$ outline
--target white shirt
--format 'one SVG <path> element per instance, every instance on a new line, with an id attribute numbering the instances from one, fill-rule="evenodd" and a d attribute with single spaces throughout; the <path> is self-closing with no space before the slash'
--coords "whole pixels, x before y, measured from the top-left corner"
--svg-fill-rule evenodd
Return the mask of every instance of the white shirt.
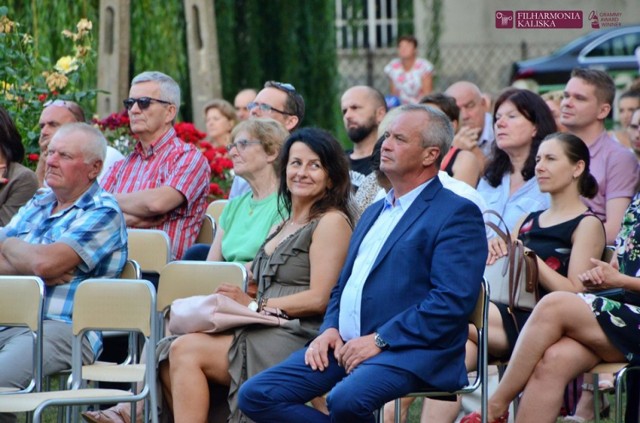
<path id="1" fill-rule="evenodd" d="M 345 342 L 361 336 L 360 330 L 362 294 L 366 280 L 377 257 L 384 244 L 395 227 L 415 200 L 423 190 L 433 179 L 433 178 L 394 201 L 394 189 L 390 190 L 383 203 L 383 210 L 364 237 L 359 249 L 349 278 L 341 295 L 339 317 L 339 328 L 340 336 Z"/>
<path id="2" fill-rule="evenodd" d="M 444 188 L 448 189 L 458 195 L 469 200 L 478 206 L 481 213 L 483 213 L 488 208 L 485 201 L 478 191 L 466 183 L 449 176 L 445 171 L 439 171 L 438 177 Z M 491 229 L 487 227 L 486 230 L 487 239 L 493 238 L 493 233 Z"/>
<path id="3" fill-rule="evenodd" d="M 478 140 L 478 146 L 486 157 L 489 157 L 491 154 L 492 146 L 495 141 L 495 137 L 493 125 L 494 124 L 492 115 L 489 113 L 485 113 L 485 117 L 484 126 L 483 130 Z"/>
<path id="4" fill-rule="evenodd" d="M 126 157 L 119 151 L 113 147 L 107 146 L 106 156 L 105 159 L 102 170 L 100 174 L 97 179 L 99 184 L 101 184 L 104 176 L 108 173 L 107 171 L 118 161 L 122 160 Z"/>

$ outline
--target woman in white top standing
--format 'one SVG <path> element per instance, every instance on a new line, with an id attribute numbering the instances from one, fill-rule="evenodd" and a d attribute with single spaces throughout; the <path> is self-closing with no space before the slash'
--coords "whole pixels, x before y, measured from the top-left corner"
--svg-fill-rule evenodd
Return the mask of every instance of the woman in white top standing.
<path id="1" fill-rule="evenodd" d="M 402 104 L 417 103 L 424 96 L 431 93 L 433 85 L 433 73 L 434 67 L 429 61 L 417 57 L 417 49 L 418 43 L 416 37 L 409 35 L 405 35 L 398 38 L 398 58 L 393 59 L 390 63 L 385 66 L 384 73 L 389 77 L 391 95 L 398 97 Z"/>

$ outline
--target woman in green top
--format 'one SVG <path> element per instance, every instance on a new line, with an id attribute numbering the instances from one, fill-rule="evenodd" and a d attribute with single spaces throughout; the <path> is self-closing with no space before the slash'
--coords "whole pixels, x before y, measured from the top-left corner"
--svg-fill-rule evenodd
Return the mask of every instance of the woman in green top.
<path id="1" fill-rule="evenodd" d="M 235 174 L 245 179 L 251 187 L 251 191 L 231 200 L 225 207 L 220 218 L 214 239 L 207 256 L 208 261 L 221 261 L 250 262 L 264 241 L 271 227 L 283 220 L 277 209 L 277 188 L 280 182 L 275 169 L 276 161 L 285 138 L 289 135 L 286 129 L 278 122 L 272 119 L 259 118 L 244 121 L 235 127 L 232 133 L 233 142 L 227 146 L 230 158 L 233 162 Z"/>
<path id="2" fill-rule="evenodd" d="M 241 122 L 235 127 L 232 133 L 233 142 L 227 146 L 231 160 L 233 161 L 235 174 L 246 179 L 251 187 L 250 191 L 229 201 L 219 219 L 212 245 L 198 244 L 187 250 L 183 259 L 190 260 L 228 261 L 246 263 L 251 261 L 268 234 L 269 229 L 282 220 L 277 208 L 277 187 L 279 183 L 275 168 L 275 162 L 285 138 L 289 135 L 287 130 L 278 122 L 272 119 L 260 118 Z"/>

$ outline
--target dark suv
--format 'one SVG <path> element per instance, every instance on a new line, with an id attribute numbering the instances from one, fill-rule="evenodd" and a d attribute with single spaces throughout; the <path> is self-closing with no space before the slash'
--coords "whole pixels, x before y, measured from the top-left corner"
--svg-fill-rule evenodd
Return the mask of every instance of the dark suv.
<path id="1" fill-rule="evenodd" d="M 600 69 L 606 71 L 615 79 L 620 77 L 624 79 L 616 81 L 623 84 L 637 77 L 639 65 L 634 52 L 640 45 L 640 25 L 633 25 L 595 31 L 577 39 L 548 56 L 523 61 L 515 62 L 512 69 L 511 82 L 522 81 L 529 88 L 544 92 L 557 89 L 563 89 L 570 76 L 571 70 L 577 67 Z"/>

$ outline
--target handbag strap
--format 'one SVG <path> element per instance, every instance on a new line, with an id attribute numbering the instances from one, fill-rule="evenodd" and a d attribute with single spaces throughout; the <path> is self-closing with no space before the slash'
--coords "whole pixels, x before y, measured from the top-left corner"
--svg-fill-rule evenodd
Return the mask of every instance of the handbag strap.
<path id="1" fill-rule="evenodd" d="M 500 229 L 498 225 L 493 222 L 489 221 L 485 221 L 485 225 L 489 227 L 501 238 L 508 244 L 512 241 L 510 232 L 508 227 L 506 223 L 502 217 L 499 213 L 493 210 L 488 209 L 483 212 L 483 215 L 491 215 L 496 216 L 500 224 L 501 222 L 505 229 L 505 230 Z"/>

